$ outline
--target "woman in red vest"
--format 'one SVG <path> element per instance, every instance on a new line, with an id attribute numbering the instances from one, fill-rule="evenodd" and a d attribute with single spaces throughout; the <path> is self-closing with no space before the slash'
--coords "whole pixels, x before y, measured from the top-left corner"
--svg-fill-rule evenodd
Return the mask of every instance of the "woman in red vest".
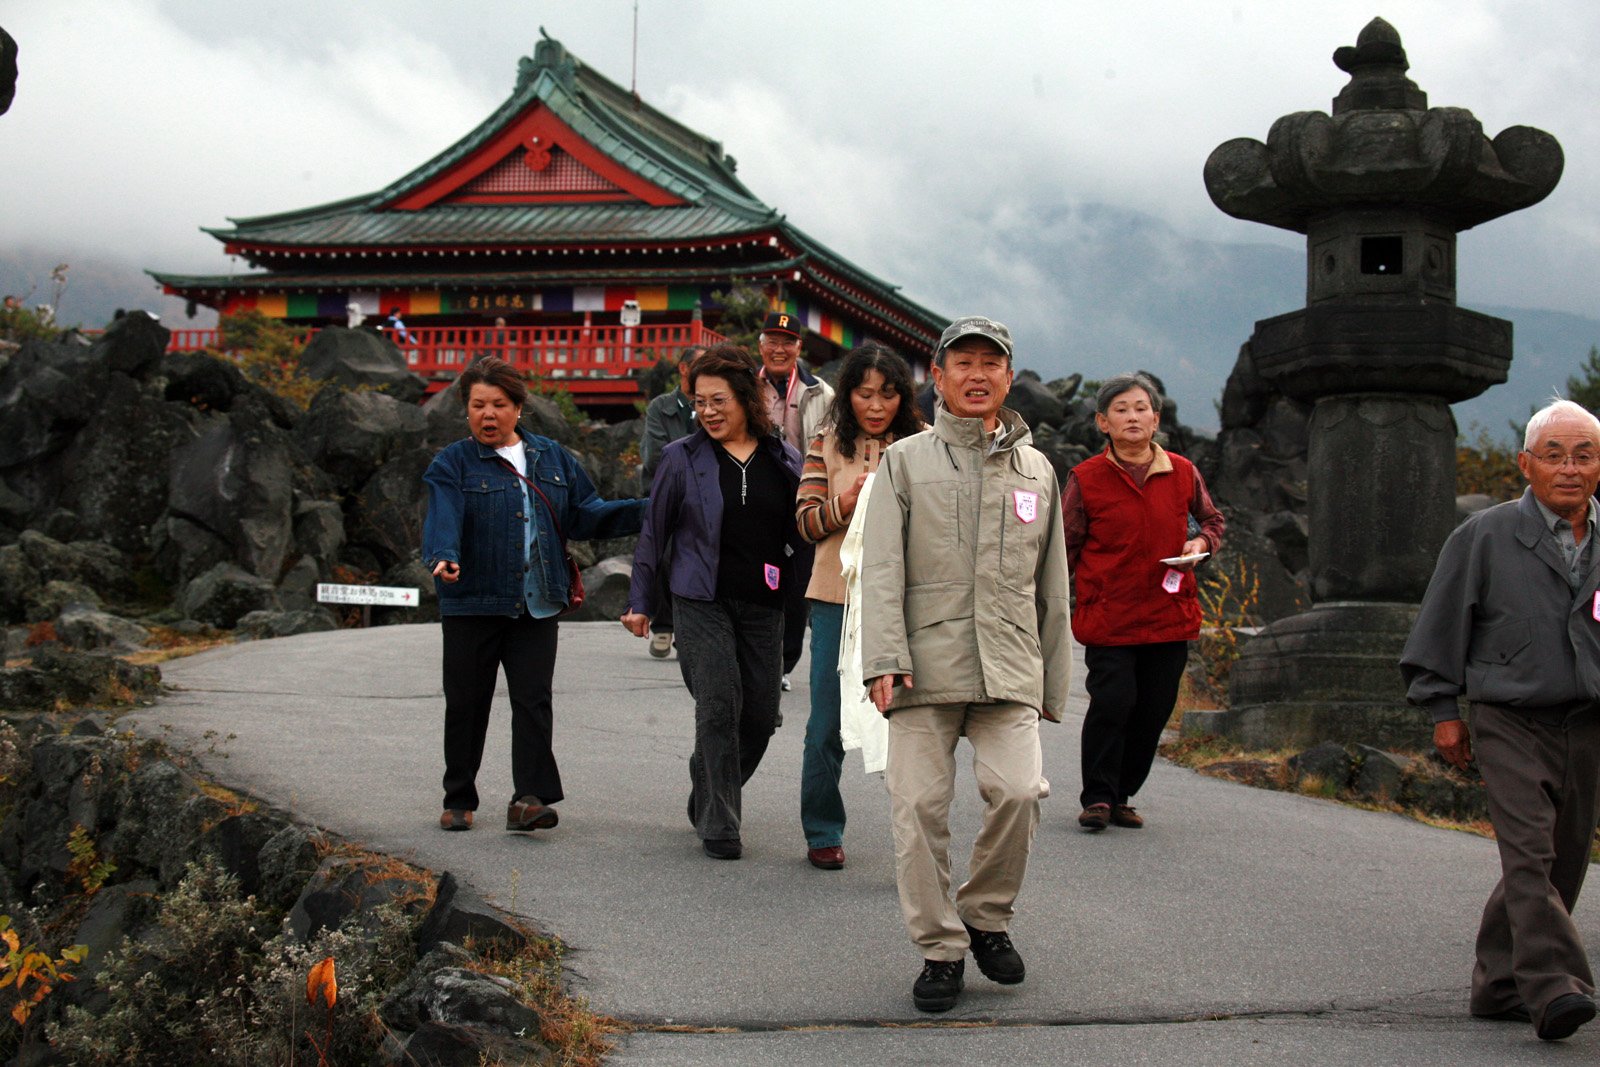
<path id="1" fill-rule="evenodd" d="M 1063 492 L 1064 533 L 1076 594 L 1072 618 L 1073 635 L 1085 646 L 1086 686 L 1090 699 L 1082 734 L 1082 810 L 1078 822 L 1095 833 L 1111 826 L 1141 828 L 1145 821 L 1128 802 L 1146 780 L 1163 729 L 1171 714 L 1187 659 L 1188 642 L 1197 638 L 1201 619 L 1193 571 L 1203 554 L 1218 550 L 1225 525 L 1193 463 L 1155 444 L 1162 398 L 1153 380 L 1142 374 L 1123 374 L 1108 380 L 1097 392 L 1096 426 L 1108 439 L 1107 450 L 1072 469 Z M 1190 515 L 1199 525 L 1199 536 L 1188 537 Z"/>

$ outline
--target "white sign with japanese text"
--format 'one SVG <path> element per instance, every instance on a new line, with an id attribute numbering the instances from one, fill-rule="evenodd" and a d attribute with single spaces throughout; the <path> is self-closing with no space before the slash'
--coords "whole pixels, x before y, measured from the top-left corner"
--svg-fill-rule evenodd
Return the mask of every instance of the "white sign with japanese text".
<path id="1" fill-rule="evenodd" d="M 419 603 L 419 590 L 415 587 L 390 587 L 318 583 L 317 600 L 321 603 L 409 607 L 417 607 Z"/>

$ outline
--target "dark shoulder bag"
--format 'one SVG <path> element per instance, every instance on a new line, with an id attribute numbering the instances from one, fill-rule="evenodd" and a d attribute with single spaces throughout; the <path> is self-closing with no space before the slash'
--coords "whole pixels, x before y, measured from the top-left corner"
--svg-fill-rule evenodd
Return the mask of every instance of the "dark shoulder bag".
<path id="1" fill-rule="evenodd" d="M 531 488 L 543 503 L 551 515 L 561 545 L 567 568 L 569 581 L 569 593 L 566 605 L 558 614 L 562 616 L 571 614 L 581 607 L 585 599 L 586 593 L 579 569 L 567 549 L 566 540 L 559 517 L 547 497 L 534 482 L 517 470 L 514 465 L 502 457 L 498 457 L 502 464 Z"/>

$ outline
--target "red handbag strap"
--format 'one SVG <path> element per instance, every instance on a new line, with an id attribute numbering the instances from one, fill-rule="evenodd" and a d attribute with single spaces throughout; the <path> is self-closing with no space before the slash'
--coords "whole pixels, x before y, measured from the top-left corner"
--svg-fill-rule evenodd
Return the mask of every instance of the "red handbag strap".
<path id="1" fill-rule="evenodd" d="M 546 496 L 538 486 L 511 463 L 502 456 L 497 456 L 500 462 L 525 483 L 536 493 L 550 512 L 560 540 L 565 551 L 566 539 L 557 513 Z"/>

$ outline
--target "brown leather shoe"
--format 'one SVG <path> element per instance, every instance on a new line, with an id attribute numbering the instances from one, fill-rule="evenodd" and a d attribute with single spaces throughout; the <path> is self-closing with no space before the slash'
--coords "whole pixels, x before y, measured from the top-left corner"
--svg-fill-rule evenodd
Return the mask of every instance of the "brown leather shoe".
<path id="1" fill-rule="evenodd" d="M 459 809 L 445 809 L 440 818 L 441 829 L 448 831 L 466 831 L 471 829 L 473 821 L 473 811 Z"/>
<path id="2" fill-rule="evenodd" d="M 508 805 L 506 827 L 507 831 L 529 831 L 553 828 L 558 824 L 559 817 L 555 807 L 545 805 L 535 796 L 526 796 L 513 801 Z"/>
<path id="3" fill-rule="evenodd" d="M 1118 804 L 1112 808 L 1110 819 L 1111 824 L 1118 827 L 1132 829 L 1143 828 L 1145 824 L 1144 820 L 1133 807 L 1123 804 Z"/>
<path id="4" fill-rule="evenodd" d="M 845 864 L 845 858 L 842 846 L 829 846 L 824 848 L 808 849 L 807 858 L 811 865 L 817 868 L 825 870 L 833 870 L 842 869 Z"/>
<path id="5" fill-rule="evenodd" d="M 1097 803 L 1084 808 L 1078 817 L 1078 824 L 1084 829 L 1091 832 L 1103 831 L 1108 826 L 1111 815 L 1111 808 L 1109 804 Z"/>

